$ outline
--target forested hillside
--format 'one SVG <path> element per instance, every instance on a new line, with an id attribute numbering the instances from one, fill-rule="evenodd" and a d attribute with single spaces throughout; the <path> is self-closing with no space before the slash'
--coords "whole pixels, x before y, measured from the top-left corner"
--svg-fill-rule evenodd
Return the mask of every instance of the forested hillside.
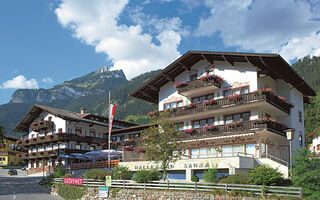
<path id="1" fill-rule="evenodd" d="M 320 57 L 309 57 L 309 56 L 301 59 L 296 62 L 293 66 L 293 67 L 299 75 L 303 77 L 306 82 L 317 92 L 317 96 L 310 99 L 310 104 L 305 104 L 305 133 L 306 135 L 314 131 L 319 128 L 320 128 Z M 310 138 L 308 138 L 307 142 L 311 142 Z"/>
<path id="2" fill-rule="evenodd" d="M 13 95 L 10 102 L 6 104 L 0 105 L 0 122 L 5 128 L 7 132 L 12 133 L 12 130 L 18 122 L 35 103 L 52 107 L 70 110 L 70 111 L 79 112 L 81 108 L 86 108 L 87 112 L 96 113 L 100 115 L 107 115 L 108 103 L 108 92 L 110 89 L 112 102 L 118 105 L 118 107 L 115 118 L 129 120 L 139 124 L 148 123 L 148 120 L 145 116 L 149 111 L 155 109 L 157 105 L 153 105 L 141 100 L 135 99 L 128 96 L 129 93 L 141 85 L 150 78 L 154 76 L 158 71 L 149 72 L 136 77 L 129 81 L 126 78 L 122 71 L 108 71 L 104 68 L 102 68 L 97 71 L 86 75 L 63 83 L 55 86 L 49 89 L 18 89 Z"/>

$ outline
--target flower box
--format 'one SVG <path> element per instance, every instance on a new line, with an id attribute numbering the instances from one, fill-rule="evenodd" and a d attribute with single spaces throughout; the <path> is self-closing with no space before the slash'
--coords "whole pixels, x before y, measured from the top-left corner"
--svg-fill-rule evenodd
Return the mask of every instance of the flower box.
<path id="1" fill-rule="evenodd" d="M 179 88 L 184 87 L 188 85 L 189 84 L 183 81 L 180 82 L 178 82 L 174 84 L 175 89 L 176 88 Z"/>
<path id="2" fill-rule="evenodd" d="M 203 126 L 203 131 L 209 131 L 213 132 L 218 130 L 219 129 L 215 126 L 213 125 L 209 125 L 204 127 Z"/>
<path id="3" fill-rule="evenodd" d="M 124 145 L 123 150 L 128 151 L 133 151 L 135 149 L 133 147 L 129 146 L 125 146 Z"/>
<path id="4" fill-rule="evenodd" d="M 220 84 L 224 83 L 223 82 L 223 80 L 220 76 L 216 75 L 212 75 L 206 74 L 208 75 L 204 75 L 200 77 L 200 80 L 203 81 L 207 81 L 214 80 Z"/>
<path id="5" fill-rule="evenodd" d="M 185 135 L 186 134 L 190 134 L 194 133 L 194 130 L 195 129 L 192 128 L 184 130 Z"/>
<path id="6" fill-rule="evenodd" d="M 286 102 L 286 97 L 280 96 L 278 96 L 279 99 L 285 102 Z"/>
<path id="7" fill-rule="evenodd" d="M 140 153 L 145 153 L 147 151 L 143 148 L 137 148 L 137 152 Z"/>
<path id="8" fill-rule="evenodd" d="M 265 94 L 270 94 L 274 95 L 275 93 L 275 91 L 273 89 L 269 88 L 264 88 L 257 90 L 258 93 Z"/>

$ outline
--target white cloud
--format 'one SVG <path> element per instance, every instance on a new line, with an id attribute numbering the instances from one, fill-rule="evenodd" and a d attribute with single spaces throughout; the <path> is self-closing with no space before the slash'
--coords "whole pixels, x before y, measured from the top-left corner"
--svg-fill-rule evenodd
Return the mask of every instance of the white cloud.
<path id="1" fill-rule="evenodd" d="M 129 79 L 144 72 L 156 69 L 162 68 L 180 56 L 180 54 L 177 49 L 180 43 L 182 31 L 180 30 L 181 22 L 179 18 L 167 18 L 163 19 L 149 18 L 155 21 L 147 26 L 153 26 L 153 32 L 148 32 L 148 29 L 144 29 L 145 24 L 140 21 L 137 15 L 135 21 L 136 25 L 131 25 L 121 24 L 118 19 L 128 3 L 128 0 L 115 0 L 111 1 L 97 0 L 88 0 L 84 1 L 70 0 L 62 0 L 62 2 L 55 11 L 59 21 L 63 26 L 73 30 L 73 36 L 87 44 L 95 46 L 96 52 L 102 52 L 107 54 L 109 59 L 114 63 L 113 69 L 122 69 Z"/>
<path id="2" fill-rule="evenodd" d="M 202 18 L 195 33 L 196 36 L 210 36 L 213 34 L 219 34 L 225 44 L 229 46 L 238 46 L 242 49 L 251 50 L 259 52 L 274 52 L 283 54 L 285 59 L 290 60 L 320 51 L 319 42 L 319 36 L 315 33 L 320 30 L 320 21 L 314 19 L 319 19 L 319 4 L 309 2 L 300 0 L 295 1 L 291 0 L 271 0 L 257 1 L 249 0 L 211 1 L 207 0 L 205 4 L 210 10 L 210 16 L 207 18 Z M 303 46 L 304 41 L 308 43 L 307 46 Z"/>
<path id="3" fill-rule="evenodd" d="M 52 78 L 48 77 L 44 78 L 43 77 L 42 81 L 49 84 L 53 83 L 53 82 Z"/>
<path id="4" fill-rule="evenodd" d="M 36 80 L 37 79 L 32 79 L 28 80 L 22 75 L 21 75 L 14 77 L 14 78 L 3 83 L 1 87 L 0 85 L 0 88 L 5 89 L 14 88 L 12 89 L 25 88 L 38 88 L 38 84 Z"/>

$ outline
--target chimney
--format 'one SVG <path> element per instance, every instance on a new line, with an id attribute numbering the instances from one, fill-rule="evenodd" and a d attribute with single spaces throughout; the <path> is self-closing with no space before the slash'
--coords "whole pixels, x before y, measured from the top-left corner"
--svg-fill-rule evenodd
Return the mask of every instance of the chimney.
<path id="1" fill-rule="evenodd" d="M 85 108 L 80 108 L 80 114 L 84 114 L 86 110 Z"/>

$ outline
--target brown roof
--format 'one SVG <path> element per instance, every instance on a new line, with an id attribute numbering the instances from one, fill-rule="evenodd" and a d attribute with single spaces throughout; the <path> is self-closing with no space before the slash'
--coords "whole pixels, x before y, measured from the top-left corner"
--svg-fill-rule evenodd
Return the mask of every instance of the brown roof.
<path id="1" fill-rule="evenodd" d="M 108 127 L 108 124 L 101 122 L 89 119 L 83 117 L 88 115 L 82 115 L 78 113 L 71 112 L 71 111 L 54 108 L 49 107 L 35 104 L 30 110 L 20 121 L 16 126 L 13 131 L 18 132 L 28 132 L 30 124 L 44 111 L 48 112 L 56 116 L 66 120 L 81 122 L 85 122 L 89 123 Z M 115 128 L 123 128 L 122 126 L 114 125 Z"/>
<path id="2" fill-rule="evenodd" d="M 314 135 L 319 133 L 320 132 L 320 128 L 318 128 L 312 132 L 305 137 L 312 137 Z"/>
<path id="3" fill-rule="evenodd" d="M 270 76 L 275 79 L 282 79 L 290 84 L 302 93 L 305 97 L 310 96 L 315 96 L 315 91 L 303 80 L 281 56 L 277 54 L 263 53 L 245 53 L 225 52 L 203 51 L 189 51 L 183 55 L 165 68 L 155 76 L 138 88 L 129 95 L 152 103 L 158 103 L 158 93 L 160 88 L 167 83 L 171 81 L 174 82 L 176 77 L 185 71 L 190 69 L 196 63 L 201 60 L 205 60 L 212 64 L 214 60 L 215 61 L 225 61 L 234 66 L 234 62 L 247 62 L 258 67 L 262 71 Z"/>
<path id="4" fill-rule="evenodd" d="M 129 133 L 140 131 L 141 131 L 150 127 L 150 124 L 146 124 L 148 125 L 143 125 L 133 126 L 128 128 L 124 128 L 115 130 L 112 130 L 112 135 L 116 134 Z M 108 134 L 108 132 L 104 133 L 107 134 Z"/>
<path id="5" fill-rule="evenodd" d="M 5 138 L 16 141 L 17 139 L 18 141 L 18 136 L 12 135 L 14 134 L 5 133 L 4 136 Z"/>

